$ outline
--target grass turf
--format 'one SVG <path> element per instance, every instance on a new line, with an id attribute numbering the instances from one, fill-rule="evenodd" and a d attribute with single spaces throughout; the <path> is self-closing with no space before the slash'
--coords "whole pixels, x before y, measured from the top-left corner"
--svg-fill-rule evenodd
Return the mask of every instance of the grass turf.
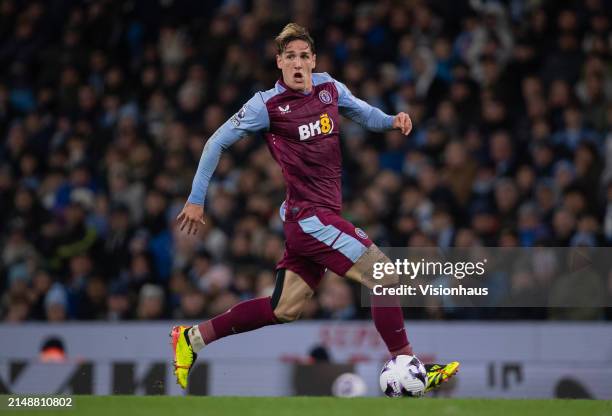
<path id="1" fill-rule="evenodd" d="M 481 416 L 500 415 L 539 416 L 543 415 L 566 416 L 612 416 L 612 401 L 576 400 L 498 400 L 472 399 L 404 399 L 370 398 L 346 399 L 323 397 L 199 397 L 191 396 L 181 397 L 159 396 L 74 396 L 74 407 L 70 409 L 53 410 L 48 408 L 39 410 L 29 409 L 8 409 L 6 405 L 8 396 L 1 396 L 0 416 L 7 410 L 16 416 L 31 414 L 67 416 L 72 415 L 109 416 L 223 416 L 227 415 L 250 416 L 309 416 L 322 415 L 379 416 L 392 415 Z"/>

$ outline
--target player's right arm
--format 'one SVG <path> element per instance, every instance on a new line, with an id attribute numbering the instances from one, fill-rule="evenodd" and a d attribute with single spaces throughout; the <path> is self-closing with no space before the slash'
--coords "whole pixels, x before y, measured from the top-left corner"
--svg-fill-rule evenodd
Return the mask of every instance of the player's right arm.
<path id="1" fill-rule="evenodd" d="M 222 152 L 241 138 L 248 134 L 267 129 L 269 125 L 269 119 L 266 106 L 260 94 L 256 93 L 240 110 L 223 124 L 209 139 L 204 147 L 192 185 L 191 192 L 185 205 L 177 219 L 181 231 L 186 229 L 188 234 L 197 234 L 198 223 L 204 223 L 204 204 L 209 182 L 218 163 Z"/>

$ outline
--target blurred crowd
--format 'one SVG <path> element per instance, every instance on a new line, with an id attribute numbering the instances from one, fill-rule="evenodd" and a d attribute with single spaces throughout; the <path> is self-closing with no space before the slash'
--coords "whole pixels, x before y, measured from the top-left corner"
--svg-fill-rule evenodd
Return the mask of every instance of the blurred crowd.
<path id="1" fill-rule="evenodd" d="M 278 209 L 284 197 L 283 177 L 260 137 L 245 137 L 223 154 L 210 187 L 206 207 L 206 223 L 193 238 L 178 232 L 174 220 L 185 202 L 205 140 L 256 91 L 271 88 L 280 75 L 275 65 L 274 37 L 287 22 L 294 21 L 309 28 L 316 42 L 317 72 L 328 72 L 346 84 L 355 95 L 391 114 L 406 110 L 415 125 L 408 139 L 396 131 L 374 134 L 345 119 L 342 126 L 344 216 L 365 230 L 379 246 L 609 246 L 612 241 L 612 89 L 610 1 L 604 0 L 567 1 L 521 0 L 290 1 L 108 0 L 0 0 L 0 318 L 4 321 L 49 320 L 203 319 L 221 312 L 240 300 L 272 294 L 275 262 L 282 256 L 284 242 Z M 304 313 L 305 318 L 355 319 L 368 316 L 368 309 L 360 308 L 358 289 L 336 276 L 328 276 Z M 406 317 L 444 319 L 458 315 L 441 304 L 422 310 L 406 309 Z M 601 290 L 612 296 L 612 274 L 601 278 Z M 532 280 L 526 270 L 517 282 L 528 288 Z M 486 317 L 487 310 L 468 314 L 470 318 Z M 526 317 L 520 310 L 510 317 Z"/>

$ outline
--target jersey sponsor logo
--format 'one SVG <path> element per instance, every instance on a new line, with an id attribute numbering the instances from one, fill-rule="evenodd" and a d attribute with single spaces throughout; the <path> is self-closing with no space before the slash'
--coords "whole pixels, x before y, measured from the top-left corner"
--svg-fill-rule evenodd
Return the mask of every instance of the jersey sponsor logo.
<path id="1" fill-rule="evenodd" d="M 355 231 L 356 235 L 363 239 L 367 239 L 368 237 L 366 233 L 360 228 L 355 228 Z"/>
<path id="2" fill-rule="evenodd" d="M 287 105 L 283 107 L 284 106 L 278 106 L 279 112 L 280 110 L 281 114 L 286 114 L 291 112 L 289 104 L 287 104 Z"/>
<path id="3" fill-rule="evenodd" d="M 334 125 L 333 120 L 326 112 L 320 115 L 319 120 L 305 124 L 299 126 L 298 129 L 300 140 L 306 140 L 316 136 L 329 134 L 333 129 Z"/>
<path id="4" fill-rule="evenodd" d="M 322 103 L 326 104 L 330 104 L 332 101 L 332 97 L 328 90 L 321 90 L 319 93 L 319 98 Z"/>

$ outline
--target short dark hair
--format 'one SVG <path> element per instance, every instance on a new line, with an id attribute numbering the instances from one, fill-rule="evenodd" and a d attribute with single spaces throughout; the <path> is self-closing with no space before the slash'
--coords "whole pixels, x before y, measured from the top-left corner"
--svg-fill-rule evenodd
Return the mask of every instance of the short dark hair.
<path id="1" fill-rule="evenodd" d="M 283 29 L 280 33 L 275 39 L 277 50 L 279 55 L 283 53 L 288 43 L 294 40 L 302 40 L 309 44 L 310 48 L 313 54 L 315 52 L 314 43 L 313 39 L 305 28 L 295 23 L 288 23 Z"/>

